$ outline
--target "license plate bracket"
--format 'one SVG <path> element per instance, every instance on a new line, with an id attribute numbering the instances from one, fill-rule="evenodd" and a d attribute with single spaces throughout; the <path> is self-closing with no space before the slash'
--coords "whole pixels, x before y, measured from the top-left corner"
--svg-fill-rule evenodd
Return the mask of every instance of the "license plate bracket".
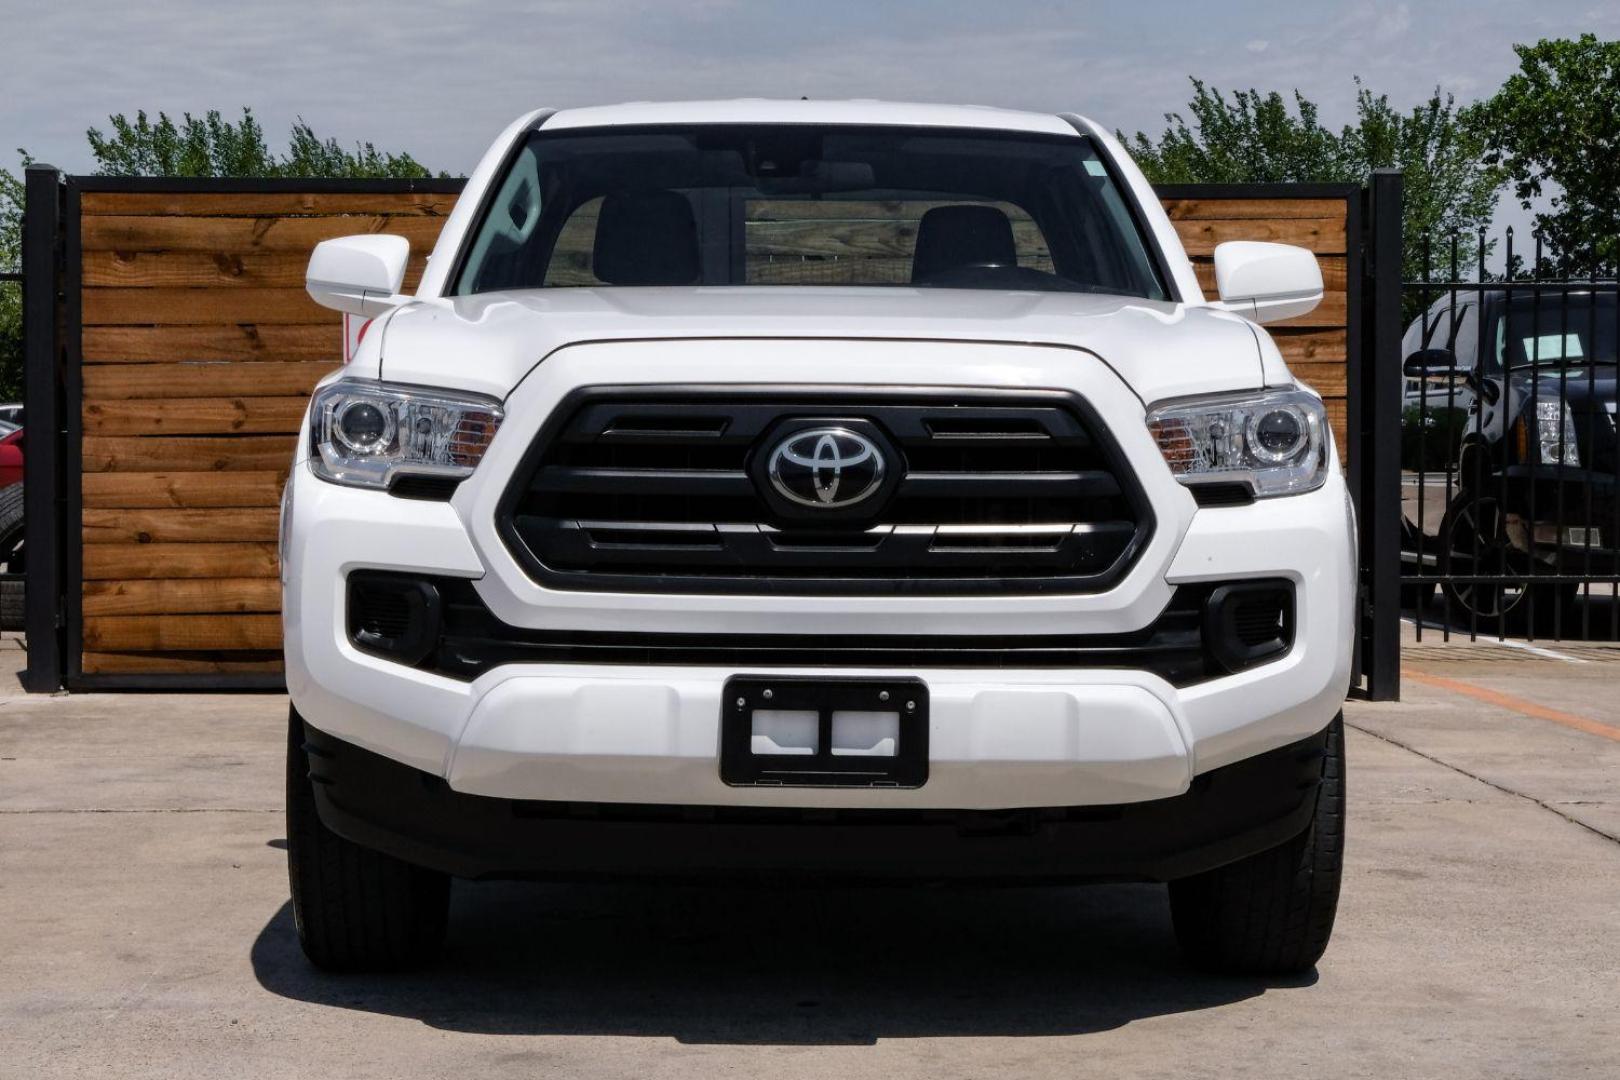
<path id="1" fill-rule="evenodd" d="M 928 780 L 928 686 L 919 678 L 825 678 L 736 675 L 726 681 L 722 699 L 720 776 L 727 785 L 883 788 L 917 788 Z"/>

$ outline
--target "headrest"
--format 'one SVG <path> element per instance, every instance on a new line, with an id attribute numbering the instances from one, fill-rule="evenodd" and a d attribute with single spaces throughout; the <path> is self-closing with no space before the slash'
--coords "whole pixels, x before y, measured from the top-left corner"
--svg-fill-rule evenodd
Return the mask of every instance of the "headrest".
<path id="1" fill-rule="evenodd" d="M 654 190 L 608 195 L 603 200 L 598 217 L 593 252 L 593 273 L 599 280 L 612 285 L 635 286 L 689 285 L 698 282 L 700 275 L 699 248 L 691 202 L 678 192 L 667 190 Z"/>
<path id="2" fill-rule="evenodd" d="M 937 207 L 928 210 L 919 222 L 912 269 L 912 282 L 919 283 L 942 272 L 976 264 L 1016 265 L 1016 250 L 1011 223 L 1004 212 L 993 206 L 967 204 Z"/>

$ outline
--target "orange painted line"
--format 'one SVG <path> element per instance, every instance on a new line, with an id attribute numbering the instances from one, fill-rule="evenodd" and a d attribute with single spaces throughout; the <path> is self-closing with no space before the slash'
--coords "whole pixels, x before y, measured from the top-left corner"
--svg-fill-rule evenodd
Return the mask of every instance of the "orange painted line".
<path id="1" fill-rule="evenodd" d="M 1488 704 L 1534 718 L 1544 720 L 1597 736 L 1620 742 L 1620 728 L 1573 714 L 1549 708 L 1527 700 L 1462 681 L 1403 668 L 1402 676 L 1420 684 L 1460 694 Z"/>

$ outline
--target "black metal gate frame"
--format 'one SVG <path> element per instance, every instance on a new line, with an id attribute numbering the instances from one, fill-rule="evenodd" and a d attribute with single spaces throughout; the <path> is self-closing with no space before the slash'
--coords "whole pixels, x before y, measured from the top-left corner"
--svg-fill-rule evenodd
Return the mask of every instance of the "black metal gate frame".
<path id="1" fill-rule="evenodd" d="M 1358 565 L 1361 593 L 1358 613 L 1357 670 L 1365 679 L 1363 690 L 1371 700 L 1398 700 L 1400 689 L 1401 399 L 1402 389 L 1401 324 L 1403 213 L 1402 174 L 1395 170 L 1376 170 L 1364 190 L 1357 225 L 1363 257 L 1360 272 L 1352 265 L 1351 281 L 1370 291 L 1370 300 L 1351 316 L 1351 326 L 1361 326 L 1361 335 L 1350 351 L 1348 425 L 1361 447 L 1351 458 L 1350 481 L 1359 523 Z"/>
<path id="2" fill-rule="evenodd" d="M 25 628 L 28 663 L 21 679 L 26 690 L 51 693 L 62 686 L 63 633 L 61 572 L 63 553 L 61 528 L 66 509 L 60 456 L 67 442 L 62 425 L 66 373 L 62 318 L 64 239 L 62 229 L 64 194 L 59 171 L 47 165 L 31 165 L 26 169 L 23 244 L 24 295 L 25 419 L 31 434 L 24 455 L 24 511 L 29 555 L 26 580 Z"/>
<path id="3" fill-rule="evenodd" d="M 81 439 L 82 378 L 80 196 L 85 191 L 234 193 L 459 193 L 462 180 L 395 181 L 67 177 L 50 165 L 32 165 L 26 170 L 24 236 L 26 413 L 29 429 L 54 436 L 31 439 L 25 456 L 25 513 L 28 531 L 26 629 L 29 658 L 22 682 L 29 691 L 282 689 L 282 676 L 227 674 L 91 674 L 83 673 Z M 1356 669 L 1366 695 L 1377 700 L 1398 697 L 1400 533 L 1400 174 L 1382 171 L 1365 187 L 1353 184 L 1164 185 L 1155 189 L 1162 199 L 1339 198 L 1346 200 L 1348 465 L 1349 488 L 1360 521 Z"/>

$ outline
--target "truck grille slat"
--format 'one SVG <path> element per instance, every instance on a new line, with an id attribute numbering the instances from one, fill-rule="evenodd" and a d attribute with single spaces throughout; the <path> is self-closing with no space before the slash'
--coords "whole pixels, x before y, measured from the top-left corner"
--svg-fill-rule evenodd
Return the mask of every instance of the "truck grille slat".
<path id="1" fill-rule="evenodd" d="M 579 392 L 541 432 L 503 499 L 500 525 L 507 544 L 532 576 L 552 588 L 683 591 L 906 592 L 1097 591 L 1115 580 L 1145 543 L 1152 529 L 1152 511 L 1101 422 L 1084 402 L 1063 393 L 954 391 L 935 399 L 917 392 L 804 390 L 669 392 L 601 388 Z M 811 511 L 784 520 L 761 491 L 760 457 L 774 447 L 781 424 L 821 420 L 871 424 L 889 440 L 898 481 L 865 521 Z"/>

